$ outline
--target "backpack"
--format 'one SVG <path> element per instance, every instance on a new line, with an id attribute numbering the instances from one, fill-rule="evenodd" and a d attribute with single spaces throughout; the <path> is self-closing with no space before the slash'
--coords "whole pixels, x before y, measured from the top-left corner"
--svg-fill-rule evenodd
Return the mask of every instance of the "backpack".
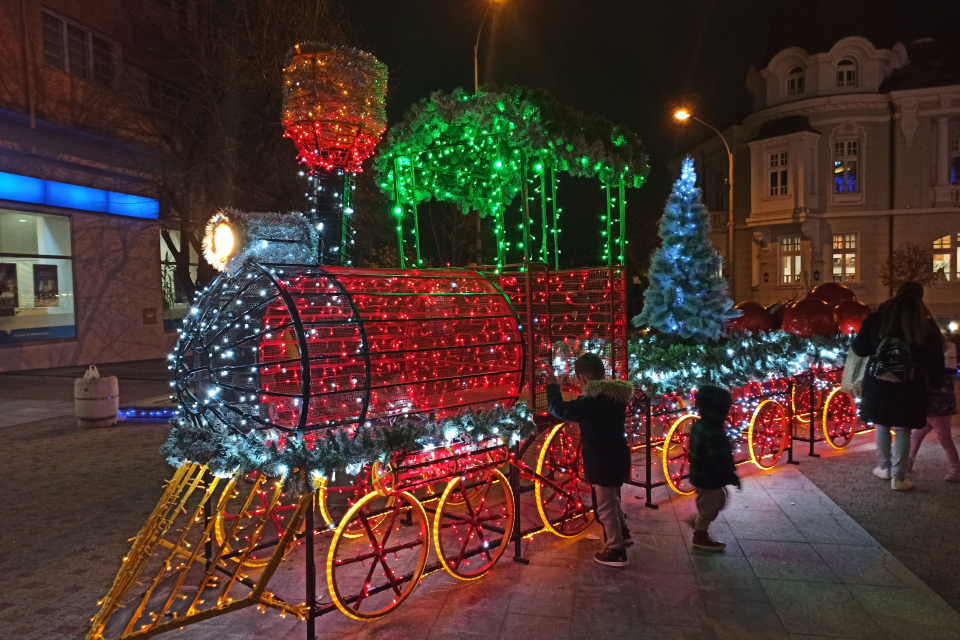
<path id="1" fill-rule="evenodd" d="M 878 380 L 897 383 L 905 383 L 914 379 L 914 365 L 910 345 L 904 339 L 896 337 L 889 337 L 882 340 L 875 353 L 870 359 L 868 367 L 868 374 Z"/>

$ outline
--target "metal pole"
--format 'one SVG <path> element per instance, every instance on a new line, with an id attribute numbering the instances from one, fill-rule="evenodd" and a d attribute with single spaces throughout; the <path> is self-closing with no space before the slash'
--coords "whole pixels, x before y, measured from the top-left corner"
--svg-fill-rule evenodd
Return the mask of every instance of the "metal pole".
<path id="1" fill-rule="evenodd" d="M 651 419 L 651 402 L 649 397 L 646 398 L 646 408 L 644 413 L 645 427 L 645 448 L 646 452 L 645 475 L 645 496 L 646 494 L 645 506 L 652 509 L 658 509 L 658 506 L 652 502 L 652 466 Z M 668 446 L 665 441 L 663 446 Z M 663 473 L 667 473 L 666 468 Z"/>
<path id="2" fill-rule="evenodd" d="M 316 570 L 314 552 L 314 506 L 318 495 L 315 490 L 306 511 L 306 545 L 305 549 L 306 557 L 306 603 L 308 608 L 307 625 L 307 640 L 316 640 L 315 622 L 316 612 Z"/>
<path id="3" fill-rule="evenodd" d="M 623 176 L 621 176 L 619 182 L 619 247 L 620 251 L 619 260 L 619 264 L 622 265 L 625 263 L 625 246 L 626 242 L 625 233 L 625 186 Z"/>
<path id="4" fill-rule="evenodd" d="M 812 367 L 810 373 L 809 396 L 810 407 L 809 414 L 809 457 L 821 457 L 815 451 L 814 447 L 815 443 L 815 400 L 814 391 L 816 376 L 815 371 Z"/>
<path id="5" fill-rule="evenodd" d="M 795 416 L 793 411 L 791 409 L 789 425 L 790 431 L 790 446 L 788 450 L 788 464 L 799 465 L 799 463 L 793 459 L 793 446 L 795 434 Z M 794 398 L 795 386 L 795 379 L 791 377 L 788 387 L 789 398 Z"/>
<path id="6" fill-rule="evenodd" d="M 612 265 L 612 240 L 611 235 L 612 231 L 610 197 L 610 189 L 609 184 L 605 185 L 606 203 L 606 245 L 607 261 L 608 267 Z"/>
<path id="7" fill-rule="evenodd" d="M 541 162 L 540 179 L 541 211 L 542 235 L 542 241 L 541 260 L 549 266 L 548 241 L 546 194 L 545 183 L 545 171 Z"/>
<path id="8" fill-rule="evenodd" d="M 514 543 L 514 561 L 523 564 L 529 564 L 529 560 L 522 557 L 522 538 L 521 531 L 519 474 L 517 464 L 511 464 L 509 478 L 514 505 L 514 523 L 512 535 Z M 520 444 L 518 443 L 511 447 L 515 461 L 519 464 L 520 458 Z"/>
<path id="9" fill-rule="evenodd" d="M 558 224 L 558 214 L 556 198 L 556 185 L 555 170 L 551 167 L 550 171 L 551 179 L 551 189 L 552 191 L 551 198 L 553 221 L 554 256 L 554 261 L 555 271 L 559 271 L 559 253 L 558 235 L 559 231 Z"/>
<path id="10" fill-rule="evenodd" d="M 413 210 L 416 257 L 417 262 L 415 267 L 420 268 L 423 263 L 421 257 L 420 242 L 417 205 L 418 205 L 416 190 L 415 172 L 415 168 L 411 162 L 411 193 L 412 195 L 411 202 Z M 478 220 L 479 218 L 479 211 L 478 213 Z"/>
<path id="11" fill-rule="evenodd" d="M 530 256 L 529 209 L 529 202 L 527 178 L 527 160 L 524 152 L 521 150 L 521 172 L 522 188 L 523 206 L 522 213 L 523 219 L 522 223 L 524 246 L 524 259 L 525 267 L 529 269 Z M 531 318 L 528 318 L 527 323 L 533 322 Z"/>
<path id="12" fill-rule="evenodd" d="M 404 247 L 402 233 L 402 217 L 403 215 L 400 197 L 400 180 L 399 159 L 394 157 L 394 189 L 395 193 L 394 204 L 394 217 L 396 218 L 397 230 L 399 265 L 400 269 L 405 269 Z"/>

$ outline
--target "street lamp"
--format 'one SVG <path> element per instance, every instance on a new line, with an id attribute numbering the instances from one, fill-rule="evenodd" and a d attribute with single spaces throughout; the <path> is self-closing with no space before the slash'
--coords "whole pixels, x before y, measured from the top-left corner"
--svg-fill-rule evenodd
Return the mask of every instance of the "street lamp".
<path id="1" fill-rule="evenodd" d="M 734 174 L 733 169 L 733 154 L 727 141 L 719 130 L 693 115 L 689 110 L 681 108 L 675 111 L 673 115 L 675 119 L 681 122 L 685 122 L 692 119 L 707 127 L 718 135 L 727 150 L 729 170 L 728 181 L 729 188 L 728 209 L 728 251 L 729 287 L 731 299 L 736 300 L 735 289 L 734 264 L 734 230 L 733 197 Z"/>
<path id="2" fill-rule="evenodd" d="M 483 27 L 490 12 L 490 8 L 494 5 L 504 4 L 505 0 L 488 0 L 486 9 L 478 31 L 476 42 L 474 48 L 474 85 L 475 95 L 478 91 L 478 50 Z"/>

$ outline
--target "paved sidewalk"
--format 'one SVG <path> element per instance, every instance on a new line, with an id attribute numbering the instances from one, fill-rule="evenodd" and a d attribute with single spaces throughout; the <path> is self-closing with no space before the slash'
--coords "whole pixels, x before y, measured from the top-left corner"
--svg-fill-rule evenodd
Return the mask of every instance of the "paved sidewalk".
<path id="1" fill-rule="evenodd" d="M 603 639 L 607 638 L 811 640 L 820 637 L 884 639 L 960 638 L 960 616 L 794 467 L 782 466 L 769 473 L 751 475 L 715 527 L 715 536 L 729 544 L 726 554 L 711 554 L 690 548 L 692 500 L 657 491 L 658 510 L 645 509 L 636 490 L 625 490 L 625 505 L 637 544 L 629 551 L 631 566 L 621 570 L 597 566 L 591 558 L 601 543 L 590 539 L 563 540 L 544 534 L 524 544 L 530 566 L 515 565 L 506 555 L 488 577 L 464 584 L 438 572 L 426 578 L 410 599 L 393 614 L 372 623 L 356 623 L 335 611 L 317 621 L 320 638 L 438 638 Z M 18 483 L 5 493 L 3 509 L 9 526 L 0 529 L 0 570 L 5 588 L 0 591 L 0 636 L 20 640 L 81 638 L 98 600 L 106 594 L 132 538 L 153 506 L 171 469 L 156 451 L 167 433 L 166 425 L 128 423 L 104 430 L 79 430 L 71 419 L 60 418 L 0 429 L 4 442 L 4 467 Z M 292 619 L 248 609 L 189 627 L 171 638 L 220 640 L 304 638 L 305 624 Z M 289 563 L 281 571 L 303 570 Z"/>
<path id="2" fill-rule="evenodd" d="M 889 491 L 889 484 L 872 476 L 871 470 L 876 464 L 876 452 L 872 433 L 855 437 L 849 449 L 836 453 L 829 450 L 818 450 L 824 456 L 818 460 L 799 455 L 801 472 L 813 482 L 889 551 L 956 609 L 960 612 L 960 483 L 948 483 L 944 481 L 947 465 L 946 457 L 934 433 L 928 435 L 920 450 L 914 472 L 909 475 L 918 487 L 912 491 L 905 493 Z M 960 420 L 954 420 L 954 441 L 960 441 Z"/>

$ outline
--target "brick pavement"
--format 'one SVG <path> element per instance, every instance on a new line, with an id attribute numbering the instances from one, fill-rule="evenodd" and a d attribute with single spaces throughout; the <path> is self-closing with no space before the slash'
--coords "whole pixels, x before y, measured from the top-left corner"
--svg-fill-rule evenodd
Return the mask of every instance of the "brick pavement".
<path id="1" fill-rule="evenodd" d="M 942 480 L 947 468 L 945 455 L 934 434 L 928 435 L 919 452 L 915 471 L 909 477 L 918 485 L 914 491 L 903 493 L 889 491 L 889 484 L 872 476 L 870 471 L 876 464 L 875 447 L 872 442 L 872 434 L 855 436 L 850 449 L 837 454 L 822 450 L 823 458 L 815 459 L 799 456 L 801 471 L 884 547 L 956 609 L 960 610 L 960 485 Z M 960 440 L 960 424 L 954 420 L 954 440 Z"/>

